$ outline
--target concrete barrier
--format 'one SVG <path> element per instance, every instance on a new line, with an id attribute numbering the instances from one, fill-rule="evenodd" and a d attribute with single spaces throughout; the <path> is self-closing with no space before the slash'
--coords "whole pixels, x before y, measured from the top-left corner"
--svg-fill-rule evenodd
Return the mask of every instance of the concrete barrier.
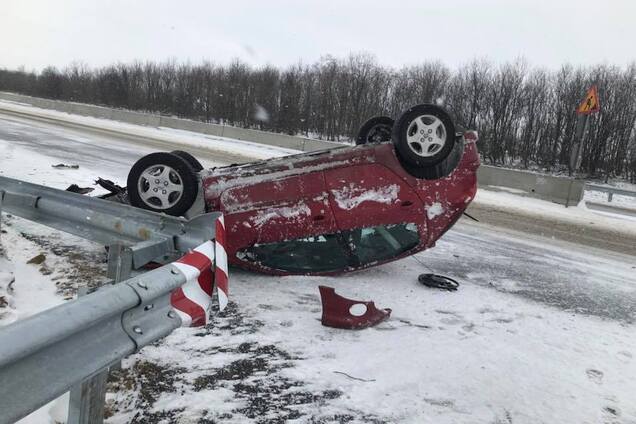
<path id="1" fill-rule="evenodd" d="M 508 169 L 484 165 L 481 165 L 478 171 L 478 182 L 480 186 L 487 186 L 492 189 L 511 192 L 518 194 L 537 198 L 550 201 L 568 206 L 576 206 L 583 196 L 585 181 L 574 179 L 575 178 L 554 176 L 526 171 Z"/>
<path id="2" fill-rule="evenodd" d="M 208 123 L 190 120 L 91 105 L 38 98 L 0 91 L 0 99 L 27 104 L 37 107 L 86 116 L 108 119 L 139 125 L 170 128 L 247 141 L 302 151 L 315 151 L 341 146 L 341 144 L 282 134 Z M 493 189 L 511 191 L 516 193 L 566 205 L 576 205 L 582 199 L 584 188 L 584 181 L 563 177 L 558 177 L 525 171 L 514 170 L 482 165 L 478 172 L 478 181 L 481 186 L 488 186 Z"/>
<path id="3" fill-rule="evenodd" d="M 158 126 L 189 131 L 202 133 L 215 136 L 222 136 L 223 132 L 223 126 L 196 121 L 163 116 L 160 116 Z"/>

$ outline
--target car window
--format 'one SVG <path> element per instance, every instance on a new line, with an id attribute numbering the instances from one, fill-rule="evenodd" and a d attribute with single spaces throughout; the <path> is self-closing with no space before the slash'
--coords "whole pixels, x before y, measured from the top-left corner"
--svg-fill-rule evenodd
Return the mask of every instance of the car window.
<path id="1" fill-rule="evenodd" d="M 268 268 L 296 272 L 327 272 L 341 270 L 350 265 L 350 253 L 345 243 L 342 243 L 342 234 L 330 234 L 303 238 L 281 242 L 255 245 L 243 251 L 237 253 L 238 258 L 257 263 Z"/>
<path id="2" fill-rule="evenodd" d="M 354 255 L 362 266 L 371 262 L 382 261 L 397 256 L 417 246 L 419 242 L 419 233 L 415 224 L 410 223 L 408 224 L 399 224 L 384 226 L 380 226 L 350 231 L 351 246 L 353 250 Z"/>
<path id="3" fill-rule="evenodd" d="M 237 253 L 237 258 L 259 264 L 268 268 L 293 272 L 331 272 L 389 259 L 399 255 L 419 245 L 419 233 L 416 225 L 411 223 L 355 229 L 332 234 L 321 235 L 274 243 L 256 245 Z"/>

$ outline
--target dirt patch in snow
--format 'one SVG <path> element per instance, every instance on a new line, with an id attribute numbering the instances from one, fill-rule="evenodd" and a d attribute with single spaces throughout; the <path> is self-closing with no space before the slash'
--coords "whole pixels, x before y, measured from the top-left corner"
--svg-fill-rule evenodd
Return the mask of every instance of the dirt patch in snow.
<path id="1" fill-rule="evenodd" d="M 111 403 L 106 403 L 105 414 L 107 419 L 114 414 L 114 409 L 124 406 L 138 411 L 130 418 L 130 423 L 136 423 L 159 422 L 165 420 L 172 421 L 181 410 L 153 412 L 149 410 L 163 393 L 174 393 L 177 389 L 177 384 L 183 380 L 180 376 L 187 369 L 176 367 L 167 367 L 148 361 L 142 360 L 133 364 L 131 368 L 112 371 L 109 376 L 108 387 L 110 391 L 134 391 L 136 395 L 127 400 L 123 406 Z"/>
<path id="2" fill-rule="evenodd" d="M 51 281 L 55 282 L 58 292 L 67 298 L 76 295 L 79 285 L 87 285 L 90 291 L 100 286 L 106 281 L 107 253 L 101 250 L 89 251 L 91 250 L 78 249 L 77 245 L 70 244 L 58 239 L 21 232 L 20 236 L 47 251 L 42 256 L 64 261 L 64 267 L 54 266 L 45 261 L 39 264 L 39 271 L 44 275 L 51 275 Z"/>
<path id="3" fill-rule="evenodd" d="M 216 423 L 221 422 L 281 423 L 299 419 L 303 422 L 320 423 L 336 423 L 361 422 L 380 423 L 386 421 L 351 410 L 336 414 L 317 411 L 343 396 L 341 391 L 334 389 L 316 389 L 306 382 L 292 378 L 285 372 L 293 369 L 303 357 L 272 344 L 260 343 L 257 333 L 263 329 L 263 322 L 245 316 L 234 303 L 230 303 L 225 311 L 212 316 L 210 324 L 188 336 L 199 339 L 186 348 L 187 369 L 180 365 L 178 360 L 167 358 L 163 354 L 145 356 L 143 351 L 134 358 L 131 365 L 113 374 L 109 383 L 108 422 Z M 174 346 L 158 344 L 152 346 L 162 352 L 174 352 Z M 214 408 L 220 402 L 226 407 L 223 411 Z M 206 368 L 206 362 L 215 364 Z"/>

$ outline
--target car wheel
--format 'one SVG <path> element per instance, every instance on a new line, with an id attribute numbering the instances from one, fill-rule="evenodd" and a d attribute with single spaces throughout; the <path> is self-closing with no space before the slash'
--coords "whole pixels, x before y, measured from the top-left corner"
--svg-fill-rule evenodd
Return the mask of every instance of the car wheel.
<path id="1" fill-rule="evenodd" d="M 392 139 L 400 158 L 409 165 L 420 167 L 428 167 L 438 164 L 448 157 L 453 148 L 456 140 L 454 124 L 446 111 L 439 106 L 428 104 L 421 104 L 412 107 L 404 112 L 398 119 L 392 129 Z"/>
<path id="2" fill-rule="evenodd" d="M 427 166 L 420 166 L 412 165 L 400 157 L 399 152 L 397 155 L 400 160 L 402 167 L 411 175 L 417 178 L 432 180 L 446 177 L 454 171 L 459 163 L 462 157 L 464 149 L 464 143 L 460 140 L 454 144 L 453 148 L 448 156 L 438 164 Z"/>
<path id="3" fill-rule="evenodd" d="M 173 153 L 160 152 L 147 155 L 138 160 L 130 170 L 127 181 L 127 186 L 130 204 L 136 207 L 175 216 L 179 216 L 185 213 L 193 204 L 198 193 L 198 180 L 195 172 L 185 159 Z"/>
<path id="4" fill-rule="evenodd" d="M 171 153 L 181 157 L 182 158 L 187 161 L 195 172 L 198 172 L 204 169 L 202 165 L 194 156 L 189 153 L 185 151 L 176 150 L 171 152 Z"/>
<path id="5" fill-rule="evenodd" d="M 394 121 L 392 118 L 385 116 L 378 116 L 368 119 L 360 128 L 356 140 L 356 145 L 385 142 L 391 140 L 391 134 Z"/>

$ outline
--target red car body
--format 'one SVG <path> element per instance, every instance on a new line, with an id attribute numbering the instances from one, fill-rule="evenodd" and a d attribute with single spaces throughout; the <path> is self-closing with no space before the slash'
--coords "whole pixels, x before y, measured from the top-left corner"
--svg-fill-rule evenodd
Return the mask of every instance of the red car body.
<path id="1" fill-rule="evenodd" d="M 421 179 L 411 176 L 402 166 L 392 143 L 370 144 L 297 155 L 240 165 L 217 168 L 201 172 L 206 209 L 224 212 L 226 229 L 229 233 L 227 250 L 229 263 L 242 268 L 277 275 L 301 274 L 308 275 L 329 275 L 361 269 L 399 259 L 431 247 L 460 217 L 477 192 L 476 171 L 480 163 L 475 142 L 461 140 L 464 149 L 458 165 L 448 176 L 438 179 Z"/>

